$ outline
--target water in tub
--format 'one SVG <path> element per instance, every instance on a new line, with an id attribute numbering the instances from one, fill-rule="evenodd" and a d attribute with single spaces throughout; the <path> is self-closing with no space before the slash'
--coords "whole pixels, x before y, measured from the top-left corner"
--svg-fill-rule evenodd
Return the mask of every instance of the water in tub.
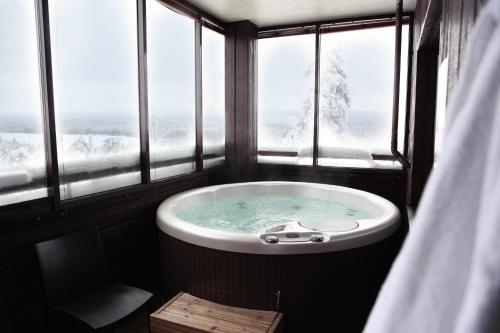
<path id="1" fill-rule="evenodd" d="M 245 233 L 261 233 L 274 226 L 296 222 L 306 227 L 321 230 L 334 229 L 349 230 L 355 221 L 372 217 L 369 213 L 358 208 L 344 203 L 303 197 L 281 196 L 252 196 L 250 197 L 235 197 L 221 198 L 215 201 L 208 202 L 180 210 L 176 214 L 179 218 L 199 226 L 225 231 Z"/>

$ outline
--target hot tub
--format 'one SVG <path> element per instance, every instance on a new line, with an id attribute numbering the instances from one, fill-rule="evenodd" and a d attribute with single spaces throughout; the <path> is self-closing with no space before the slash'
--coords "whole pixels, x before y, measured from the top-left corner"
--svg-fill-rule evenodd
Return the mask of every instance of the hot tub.
<path id="1" fill-rule="evenodd" d="M 399 242 L 390 237 L 399 228 L 400 216 L 398 208 L 387 200 L 371 193 L 350 188 L 323 184 L 291 182 L 254 182 L 213 186 L 196 189 L 177 194 L 164 201 L 157 210 L 157 225 L 160 230 L 160 265 L 162 288 L 167 294 L 179 291 L 186 291 L 203 298 L 229 305 L 261 309 L 279 309 L 285 313 L 287 332 L 324 331 L 336 329 L 342 332 L 356 332 L 360 330 L 399 246 Z M 334 319 L 335 325 L 331 326 L 325 318 Z M 312 321 L 317 328 L 311 330 Z"/>
<path id="2" fill-rule="evenodd" d="M 328 252 L 355 248 L 376 242 L 393 233 L 399 225 L 399 211 L 391 202 L 371 193 L 340 186 L 310 183 L 282 182 L 252 182 L 213 186 L 192 190 L 175 195 L 164 201 L 157 210 L 157 225 L 165 233 L 180 240 L 203 247 L 226 251 L 257 254 L 299 254 Z M 237 212 L 221 213 L 222 209 L 233 210 Z M 238 224 L 238 218 L 245 224 L 243 228 Z M 313 214 L 322 209 L 321 204 L 326 208 L 319 214 Z M 182 216 L 192 217 L 192 221 Z M 238 215 L 237 209 L 243 212 Z M 253 221 L 254 225 L 247 227 Z M 309 209 L 308 204 L 314 206 Z"/>

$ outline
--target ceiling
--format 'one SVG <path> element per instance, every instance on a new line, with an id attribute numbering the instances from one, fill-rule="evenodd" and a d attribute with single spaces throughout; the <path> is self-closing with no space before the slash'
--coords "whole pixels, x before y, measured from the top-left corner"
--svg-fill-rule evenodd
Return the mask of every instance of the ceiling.
<path id="1" fill-rule="evenodd" d="M 215 17 L 227 22 L 243 20 L 249 20 L 259 27 L 263 27 L 334 19 L 367 16 L 392 13 L 395 12 L 395 6 L 396 0 L 187 0 L 192 4 Z M 403 2 L 405 11 L 413 11 L 415 8 L 416 0 L 407 0 Z"/>

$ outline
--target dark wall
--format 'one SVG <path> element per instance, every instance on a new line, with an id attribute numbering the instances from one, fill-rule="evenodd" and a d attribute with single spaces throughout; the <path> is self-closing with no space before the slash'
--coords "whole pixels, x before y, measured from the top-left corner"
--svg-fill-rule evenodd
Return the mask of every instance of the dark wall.
<path id="1" fill-rule="evenodd" d="M 458 79 L 461 65 L 463 63 L 468 40 L 474 23 L 481 8 L 486 2 L 486 0 L 442 0 L 442 11 L 440 33 L 440 61 L 447 57 L 449 61 L 448 86 L 448 95 L 452 94 Z M 424 1 L 429 2 L 430 0 Z"/>
<path id="2" fill-rule="evenodd" d="M 452 96 L 459 77 L 460 67 L 464 60 L 468 39 L 476 18 L 486 0 L 417 0 L 414 18 L 413 61 L 411 92 L 409 146 L 408 153 L 411 167 L 408 173 L 408 191 L 407 196 L 409 204 L 416 206 L 419 200 L 434 162 L 434 132 L 437 73 L 439 66 L 444 59 L 448 58 L 449 65 L 448 72 L 448 98 Z"/>
<path id="3" fill-rule="evenodd" d="M 159 203 L 172 194 L 193 188 L 219 183 L 221 178 L 220 169 L 184 176 L 154 185 L 109 193 L 78 199 L 66 205 L 57 213 L 51 211 L 45 206 L 43 201 L 26 206 L 21 205 L 18 209 L 0 213 L 0 332 L 43 332 L 45 317 L 45 306 L 38 264 L 33 247 L 35 243 L 90 227 L 97 227 L 100 231 L 114 280 L 142 287 L 154 291 L 157 284 L 157 229 L 155 223 L 155 212 Z"/>
<path id="4" fill-rule="evenodd" d="M 303 166 L 287 165 L 258 164 L 257 180 L 261 180 L 274 181 L 278 180 L 285 181 L 298 181 L 322 183 L 350 187 L 371 192 L 381 196 L 391 201 L 398 206 L 400 210 L 404 210 L 405 204 L 406 179 L 404 171 L 400 170 L 357 169 L 337 169 L 325 167 L 319 167 L 315 168 Z"/>
<path id="5" fill-rule="evenodd" d="M 237 21 L 226 25 L 225 52 L 226 104 L 226 174 L 228 181 L 248 181 L 252 179 L 255 173 L 257 149 L 257 123 L 256 100 L 256 53 L 257 27 L 249 21 Z"/>

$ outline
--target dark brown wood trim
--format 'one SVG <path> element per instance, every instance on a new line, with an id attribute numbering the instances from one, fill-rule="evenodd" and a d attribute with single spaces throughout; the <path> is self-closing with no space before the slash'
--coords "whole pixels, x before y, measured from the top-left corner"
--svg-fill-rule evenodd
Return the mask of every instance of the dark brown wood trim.
<path id="1" fill-rule="evenodd" d="M 311 172 L 314 170 L 321 171 L 334 174 L 339 174 L 358 175 L 362 174 L 365 175 L 374 173 L 375 174 L 385 174 L 401 176 L 404 174 L 403 169 L 364 168 L 348 167 L 337 167 L 323 166 L 319 165 L 315 167 L 311 165 L 300 165 L 284 164 L 262 163 L 258 164 L 259 169 L 281 169 L 294 170 L 298 172 Z"/>
<path id="2" fill-rule="evenodd" d="M 257 62 L 256 64 L 257 32 L 256 26 L 249 21 L 240 21 L 228 24 L 225 47 L 226 77 L 225 85 L 226 91 L 226 160 L 228 181 L 248 181 L 254 177 L 257 161 L 257 126 L 256 97 L 257 91 L 256 86 Z"/>
<path id="3" fill-rule="evenodd" d="M 61 203 L 57 140 L 53 84 L 51 47 L 48 0 L 38 0 L 35 2 L 36 6 L 38 45 L 40 72 L 40 76 L 43 116 L 43 124 L 45 144 L 47 181 L 48 193 L 51 208 L 56 211 L 59 207 Z"/>
<path id="4" fill-rule="evenodd" d="M 298 157 L 298 152 L 294 151 L 258 151 L 258 155 L 261 156 L 269 156 L 288 157 Z"/>
<path id="5" fill-rule="evenodd" d="M 398 150 L 398 142 L 399 110 L 401 71 L 401 54 L 402 32 L 402 27 L 403 23 L 402 16 L 403 0 L 397 0 L 396 5 L 396 18 L 395 41 L 395 50 L 394 73 L 393 103 L 392 123 L 391 144 L 391 152 L 395 157 L 405 168 L 409 168 L 410 164 L 405 156 L 402 155 Z"/>
<path id="6" fill-rule="evenodd" d="M 394 26 L 394 20 L 388 20 L 390 21 L 378 22 L 364 22 L 360 24 L 356 25 L 334 25 L 330 27 L 321 27 L 322 33 L 330 33 L 350 31 L 370 29 L 388 27 Z M 408 18 L 403 19 L 403 24 L 408 24 Z"/>
<path id="7" fill-rule="evenodd" d="M 439 51 L 437 44 L 434 48 L 425 48 L 417 51 L 416 62 L 416 71 L 414 75 L 415 84 L 411 117 L 412 129 L 409 141 L 408 156 L 411 162 L 411 166 L 408 176 L 408 189 L 407 200 L 410 205 L 417 206 L 423 191 L 434 162 L 434 146 L 435 116 L 436 96 L 437 82 L 436 78 L 437 74 Z"/>
<path id="8" fill-rule="evenodd" d="M 258 151 L 258 155 L 261 156 L 267 156 L 286 157 L 299 157 L 298 152 L 290 151 Z M 395 161 L 397 159 L 392 155 L 376 154 L 372 154 L 372 158 L 375 160 Z"/>
<path id="9" fill-rule="evenodd" d="M 327 20 L 295 24 L 264 27 L 258 29 L 258 39 L 286 36 L 315 33 L 317 25 L 325 32 L 343 31 L 394 25 L 396 19 L 394 14 L 390 14 L 388 15 L 384 15 L 360 17 L 347 19 Z M 403 13 L 403 23 L 409 23 L 412 13 Z"/>
<path id="10" fill-rule="evenodd" d="M 204 21 L 213 29 L 223 33 L 226 28 L 226 23 L 221 20 L 217 18 L 194 6 L 188 2 L 183 0 L 156 0 L 168 8 L 182 15 L 187 16 L 201 23 Z"/>
<path id="11" fill-rule="evenodd" d="M 24 201 L 6 205 L 0 206 L 0 215 L 6 213 L 17 211 L 26 211 L 34 209 L 39 210 L 49 210 L 50 206 L 47 198 L 33 199 L 35 200 Z M 0 224 L 4 221 L 0 218 Z"/>
<path id="12" fill-rule="evenodd" d="M 219 33 L 223 35 L 225 35 L 225 27 L 217 24 L 204 17 L 203 16 L 201 21 L 203 26 L 214 31 Z"/>
<path id="13" fill-rule="evenodd" d="M 319 144 L 319 120 L 320 86 L 320 77 L 321 55 L 321 36 L 319 26 L 316 26 L 315 30 L 315 75 L 314 98 L 314 117 L 313 140 L 313 166 L 318 166 Z"/>
<path id="14" fill-rule="evenodd" d="M 236 130 L 235 125 L 236 121 L 235 106 L 235 97 L 236 93 L 235 86 L 236 64 L 236 28 L 234 24 L 229 24 L 225 37 L 225 156 L 226 154 L 225 161 L 227 178 L 232 180 L 235 176 L 236 149 L 235 132 Z"/>
<path id="15" fill-rule="evenodd" d="M 203 90 L 202 79 L 202 27 L 201 23 L 197 21 L 195 24 L 195 129 L 196 145 L 195 149 L 196 163 L 196 170 L 199 171 L 203 169 L 203 95 L 202 88 Z"/>
<path id="16" fill-rule="evenodd" d="M 412 14 L 410 18 L 409 29 L 408 52 L 408 60 L 406 94 L 406 107 L 405 120 L 404 143 L 404 150 L 403 154 L 408 160 L 408 145 L 410 129 L 410 115 L 411 111 L 412 91 L 412 79 L 413 69 L 414 35 L 414 17 Z"/>
<path id="17" fill-rule="evenodd" d="M 148 183 L 151 181 L 150 176 L 150 169 L 149 138 L 148 96 L 147 87 L 147 34 L 146 11 L 146 0 L 137 0 L 137 26 L 138 48 L 138 62 L 139 96 L 139 114 L 140 136 L 140 145 L 141 177 L 142 183 Z"/>
<path id="18" fill-rule="evenodd" d="M 179 184 L 184 182 L 195 181 L 201 177 L 221 177 L 224 169 L 224 165 L 218 165 L 201 171 L 197 171 L 167 178 L 145 184 L 139 184 L 123 187 L 79 197 L 68 199 L 61 202 L 57 212 L 71 208 L 80 208 L 88 206 L 90 211 L 92 206 L 105 204 L 110 206 L 121 203 L 125 201 L 135 199 L 139 200 L 152 192 L 160 192 L 172 190 L 180 186 Z M 49 209 L 46 198 L 37 199 L 0 206 L 0 214 L 9 214 L 16 211 L 25 211 L 33 209 L 44 211 Z M 194 161 L 191 157 L 190 162 Z M 0 224 L 3 222 L 0 218 Z"/>
<path id="19" fill-rule="evenodd" d="M 222 170 L 222 166 L 180 175 L 152 182 L 148 184 L 139 184 L 120 188 L 76 198 L 69 199 L 62 202 L 62 207 L 66 209 L 74 207 L 83 207 L 87 205 L 92 205 L 97 203 L 104 202 L 110 206 L 131 199 L 141 199 L 146 193 L 168 191 L 178 187 L 181 183 L 193 181 L 200 177 L 214 176 Z"/>

